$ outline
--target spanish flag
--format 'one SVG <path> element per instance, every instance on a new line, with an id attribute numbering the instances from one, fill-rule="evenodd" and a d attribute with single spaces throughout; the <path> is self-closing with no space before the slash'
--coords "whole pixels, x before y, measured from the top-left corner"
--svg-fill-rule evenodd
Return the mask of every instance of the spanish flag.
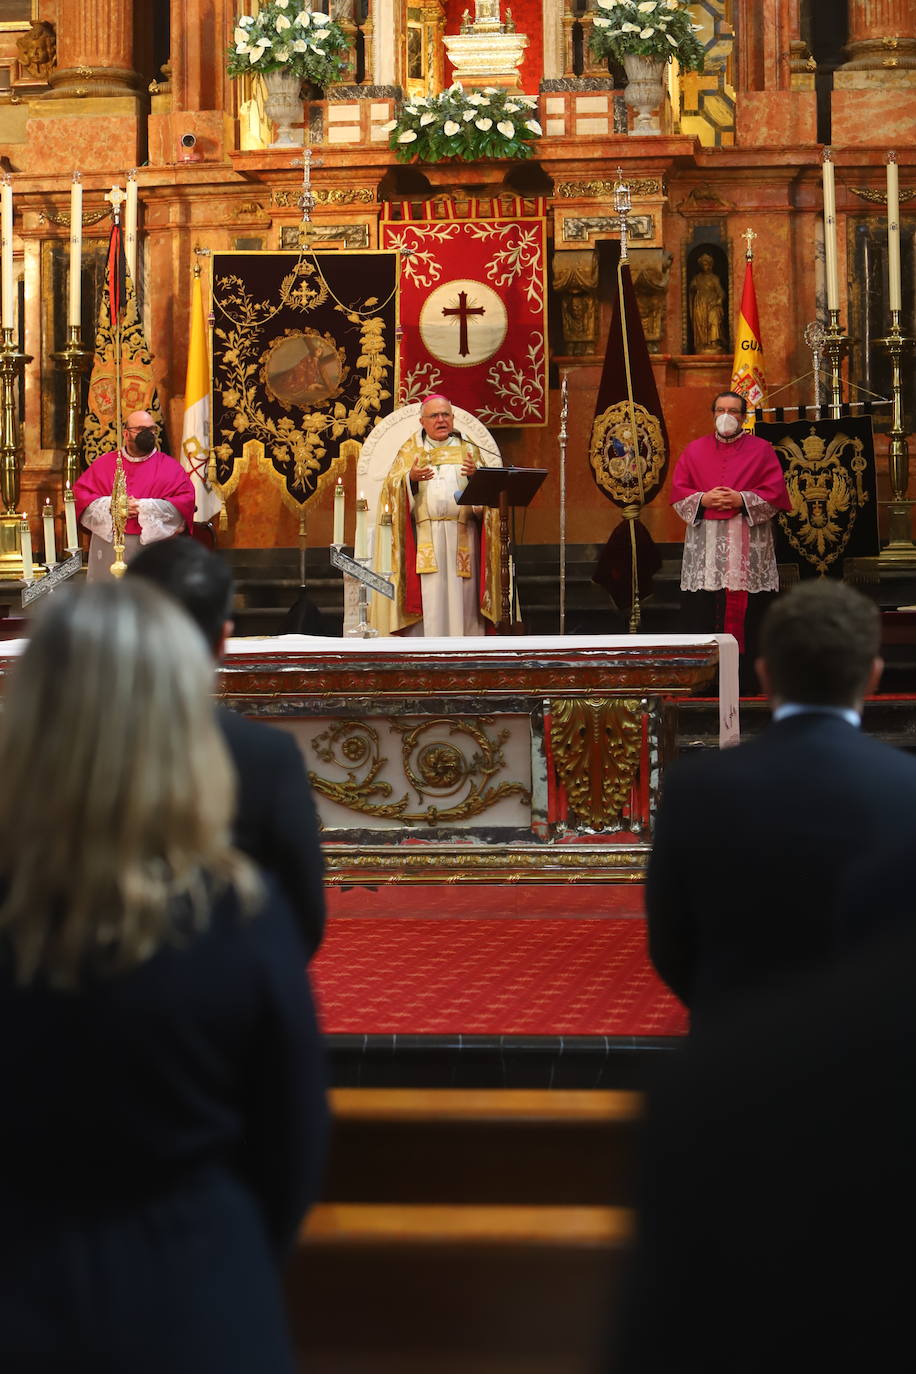
<path id="1" fill-rule="evenodd" d="M 731 389 L 746 398 L 750 411 L 765 404 L 767 392 L 764 357 L 753 276 L 753 259 L 749 253 L 746 258 L 746 266 L 740 311 L 735 333 L 735 349 Z"/>
<path id="2" fill-rule="evenodd" d="M 192 285 L 188 359 L 185 388 L 185 403 L 180 461 L 191 477 L 195 495 L 195 523 L 205 523 L 222 510 L 222 499 L 209 483 L 208 476 L 211 424 L 211 390 L 206 321 L 199 265 L 195 267 Z"/>

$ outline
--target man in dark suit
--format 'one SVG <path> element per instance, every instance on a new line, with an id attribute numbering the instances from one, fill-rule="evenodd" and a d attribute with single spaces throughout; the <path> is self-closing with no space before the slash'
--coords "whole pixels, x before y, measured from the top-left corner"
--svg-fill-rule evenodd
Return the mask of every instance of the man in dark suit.
<path id="1" fill-rule="evenodd" d="M 894 928 L 824 970 L 796 975 L 778 990 L 755 993 L 739 1008 L 691 1037 L 686 1051 L 675 1055 L 651 1100 L 641 1158 L 642 1181 L 637 1243 L 618 1307 L 614 1350 L 605 1367 L 614 1374 L 666 1374 L 696 1366 L 708 1374 L 802 1374 L 893 1370 L 904 1366 L 912 1343 L 914 1172 L 916 1149 L 916 1100 L 910 1088 L 916 1074 L 916 927 Z"/>
<path id="2" fill-rule="evenodd" d="M 296 916 L 311 956 L 318 949 L 323 933 L 325 917 L 323 866 L 316 809 L 300 751 L 290 734 L 221 707 L 217 715 L 238 775 L 239 792 L 233 842 L 276 877 Z M 154 543 L 142 550 L 128 566 L 128 575 L 147 578 L 179 602 L 201 630 L 217 661 L 232 627 L 233 582 L 227 561 L 188 537 Z"/>
<path id="3" fill-rule="evenodd" d="M 650 956 L 659 974 L 691 1010 L 693 1023 L 716 1014 L 755 987 L 771 986 L 793 971 L 821 965 L 837 950 L 836 901 L 851 862 L 878 843 L 910 831 L 916 808 L 916 759 L 861 733 L 858 727 L 863 698 L 876 687 L 881 672 L 879 612 L 872 602 L 840 583 L 825 579 L 801 585 L 773 605 L 764 623 L 757 672 L 773 706 L 773 721 L 761 735 L 735 748 L 684 760 L 667 772 L 646 883 Z"/>

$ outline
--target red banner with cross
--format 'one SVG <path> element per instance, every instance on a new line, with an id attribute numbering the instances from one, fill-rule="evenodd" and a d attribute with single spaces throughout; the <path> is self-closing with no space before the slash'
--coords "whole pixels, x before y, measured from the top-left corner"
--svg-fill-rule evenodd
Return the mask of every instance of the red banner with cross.
<path id="1" fill-rule="evenodd" d="M 443 391 L 452 403 L 470 411 L 488 426 L 544 426 L 548 417 L 546 281 L 546 207 L 543 198 L 502 197 L 456 201 L 442 197 L 419 205 L 410 202 L 388 203 L 382 226 L 382 247 L 400 253 L 400 404 L 409 404 L 434 391 Z"/>

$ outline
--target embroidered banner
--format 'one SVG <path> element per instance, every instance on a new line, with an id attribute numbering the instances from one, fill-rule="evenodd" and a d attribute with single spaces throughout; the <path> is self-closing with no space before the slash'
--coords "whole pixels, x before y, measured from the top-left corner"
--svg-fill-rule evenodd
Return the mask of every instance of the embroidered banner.
<path id="1" fill-rule="evenodd" d="M 285 501 L 297 508 L 316 493 L 347 441 L 362 440 L 377 420 L 393 410 L 396 390 L 397 256 L 392 252 L 214 253 L 213 258 L 213 426 L 216 479 L 225 497 L 238 485 L 243 447 L 250 456 L 251 445 L 282 484 Z"/>
<path id="2" fill-rule="evenodd" d="M 754 433 L 773 444 L 782 465 L 793 510 L 779 513 L 773 529 L 778 563 L 797 563 L 800 577 L 823 575 L 843 577 L 842 558 L 875 556 L 880 548 L 877 513 L 875 468 L 871 417 L 865 416 L 755 424 Z"/>
<path id="3" fill-rule="evenodd" d="M 502 197 L 484 200 L 451 201 L 440 198 L 424 204 L 389 203 L 381 228 L 383 246 L 400 253 L 400 404 L 408 404 L 435 390 L 442 390 L 454 404 L 472 412 L 487 426 L 544 426 L 548 419 L 545 202 L 539 198 Z"/>

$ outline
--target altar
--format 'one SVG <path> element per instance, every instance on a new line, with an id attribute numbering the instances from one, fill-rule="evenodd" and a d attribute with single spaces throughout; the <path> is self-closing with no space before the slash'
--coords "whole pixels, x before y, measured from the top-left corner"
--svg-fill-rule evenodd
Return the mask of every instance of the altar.
<path id="1" fill-rule="evenodd" d="M 627 881 L 640 878 L 651 843 L 663 772 L 675 752 L 677 699 L 720 683 L 720 744 L 738 740 L 737 647 L 731 636 L 488 637 L 471 639 L 326 639 L 301 636 L 231 640 L 219 674 L 219 694 L 231 708 L 289 730 L 303 751 L 320 815 L 328 881 L 333 884 L 454 881 L 499 882 Z"/>

